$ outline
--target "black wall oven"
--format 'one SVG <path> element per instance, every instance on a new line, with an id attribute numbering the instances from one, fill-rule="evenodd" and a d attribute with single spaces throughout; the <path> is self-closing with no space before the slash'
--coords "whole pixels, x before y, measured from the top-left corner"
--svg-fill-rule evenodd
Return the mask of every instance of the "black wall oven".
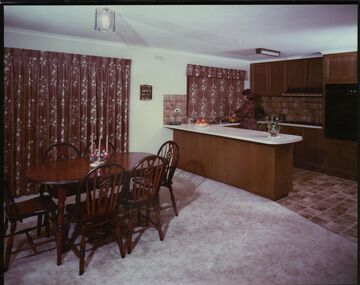
<path id="1" fill-rule="evenodd" d="M 325 137 L 342 140 L 358 141 L 358 130 L 359 126 L 358 122 L 359 100 L 358 84 L 325 84 L 325 116 L 324 129 Z"/>

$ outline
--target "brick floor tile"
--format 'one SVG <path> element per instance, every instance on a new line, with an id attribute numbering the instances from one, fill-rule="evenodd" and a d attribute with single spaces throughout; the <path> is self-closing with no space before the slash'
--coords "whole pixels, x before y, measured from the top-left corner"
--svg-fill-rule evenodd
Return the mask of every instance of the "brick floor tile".
<path id="1" fill-rule="evenodd" d="M 357 212 L 357 208 L 352 208 L 350 209 L 349 209 L 345 212 L 348 214 L 355 216 L 357 216 L 358 210 Z"/>
<path id="2" fill-rule="evenodd" d="M 357 203 L 357 199 L 349 198 L 348 198 L 342 202 L 350 204 L 353 206 L 355 206 Z"/>
<path id="3" fill-rule="evenodd" d="M 337 215 L 327 213 L 325 210 L 324 212 L 320 213 L 318 217 L 322 219 L 327 221 L 328 222 L 333 221 L 335 218 L 340 217 L 336 214 Z"/>
<path id="4" fill-rule="evenodd" d="M 351 226 L 355 223 L 354 222 L 344 219 L 340 217 L 339 217 L 335 219 L 334 218 L 333 222 L 341 225 L 345 227 L 346 228 Z"/>
<path id="5" fill-rule="evenodd" d="M 297 204 L 291 204 L 287 206 L 287 208 L 292 210 L 296 212 L 298 212 L 304 209 L 306 207 L 301 206 Z"/>
<path id="6" fill-rule="evenodd" d="M 325 220 L 318 217 L 311 217 L 310 220 L 318 224 L 323 226 L 324 225 L 328 223 L 329 222 Z"/>
<path id="7" fill-rule="evenodd" d="M 340 217 L 346 220 L 353 222 L 357 222 L 357 217 L 349 214 L 347 213 L 344 214 L 340 216 Z"/>
<path id="8" fill-rule="evenodd" d="M 310 214 L 306 212 L 305 213 L 302 209 L 302 211 L 299 211 L 298 214 L 299 214 L 304 217 L 304 218 L 309 219 L 313 217 L 314 216 Z"/>
<path id="9" fill-rule="evenodd" d="M 293 177 L 293 189 L 288 196 L 278 201 L 279 204 L 296 212 L 303 217 L 351 240 L 357 242 L 358 221 L 357 204 L 358 195 L 357 182 L 316 172 L 298 168 L 294 168 Z"/>
<path id="10" fill-rule="evenodd" d="M 321 213 L 321 211 L 311 208 L 306 208 L 301 211 L 305 213 L 306 213 L 312 216 L 319 216 Z"/>
<path id="11" fill-rule="evenodd" d="M 317 203 L 313 205 L 310 207 L 317 210 L 324 212 L 323 211 L 327 210 L 327 207 L 322 206 Z"/>
<path id="12" fill-rule="evenodd" d="M 358 237 L 358 232 L 356 230 L 350 229 L 346 229 L 348 230 L 344 230 L 343 233 L 353 237 L 356 238 Z"/>
<path id="13" fill-rule="evenodd" d="M 289 201 L 287 197 L 282 199 L 276 202 L 280 204 L 283 206 L 287 206 L 293 203 L 292 202 L 290 199 Z"/>
<path id="14" fill-rule="evenodd" d="M 323 226 L 327 229 L 336 233 L 340 233 L 342 231 L 346 229 L 347 228 L 339 224 L 332 222 L 330 222 L 324 225 Z"/>
<path id="15" fill-rule="evenodd" d="M 327 202 L 324 200 L 321 201 L 317 204 L 324 207 L 326 207 L 328 209 L 334 206 L 334 204 L 332 203 Z"/>

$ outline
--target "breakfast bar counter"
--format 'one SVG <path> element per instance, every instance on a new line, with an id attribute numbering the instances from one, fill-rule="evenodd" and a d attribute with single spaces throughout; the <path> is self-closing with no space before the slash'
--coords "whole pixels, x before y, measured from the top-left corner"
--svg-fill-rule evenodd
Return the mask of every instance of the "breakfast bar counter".
<path id="1" fill-rule="evenodd" d="M 294 135 L 280 134 L 276 137 L 270 137 L 268 132 L 254 130 L 235 128 L 239 123 L 230 123 L 228 124 L 219 124 L 209 125 L 205 127 L 199 127 L 194 124 L 170 125 L 165 125 L 165 127 L 175 130 L 179 130 L 198 133 L 211 135 L 240 140 L 265 144 L 276 145 L 293 143 L 301 141 L 303 137 Z"/>
<path id="2" fill-rule="evenodd" d="M 237 187 L 273 200 L 279 199 L 287 195 L 292 189 L 293 151 L 293 144 L 302 140 L 300 136 L 281 134 L 277 137 L 269 137 L 269 133 L 261 131 L 242 129 L 232 127 L 237 124 L 210 125 L 206 127 L 199 127 L 192 124 L 184 124 L 180 125 L 163 125 L 165 127 L 173 130 L 173 138 L 180 147 L 180 159 L 178 167 L 187 171 Z"/>

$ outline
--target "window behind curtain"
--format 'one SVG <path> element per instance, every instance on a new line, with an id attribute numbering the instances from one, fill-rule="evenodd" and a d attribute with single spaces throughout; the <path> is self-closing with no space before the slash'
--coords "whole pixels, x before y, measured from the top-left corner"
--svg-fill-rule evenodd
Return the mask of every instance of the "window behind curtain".
<path id="1" fill-rule="evenodd" d="M 108 134 L 110 140 L 116 148 L 117 152 L 128 152 L 128 122 L 131 60 L 74 54 L 11 48 L 4 48 L 4 85 L 5 89 L 4 122 L 4 157 L 5 175 L 10 179 L 9 184 L 16 197 L 34 190 L 27 187 L 19 187 L 22 182 L 20 176 L 22 170 L 30 165 L 40 163 L 42 155 L 50 145 L 59 142 L 68 142 L 73 144 L 82 152 L 89 141 L 93 133 L 95 138 L 100 135 L 104 137 Z"/>
<path id="2" fill-rule="evenodd" d="M 246 78 L 246 71 L 242 70 L 227 69 L 189 64 L 187 67 L 187 108 L 188 116 L 194 118 L 203 117 L 213 121 L 228 116 L 239 107 L 241 100 L 241 94 L 244 89 L 244 81 Z"/>

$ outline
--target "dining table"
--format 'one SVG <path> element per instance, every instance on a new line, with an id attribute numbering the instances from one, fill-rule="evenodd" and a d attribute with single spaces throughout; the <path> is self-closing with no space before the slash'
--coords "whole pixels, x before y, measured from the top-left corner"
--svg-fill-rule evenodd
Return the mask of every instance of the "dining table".
<path id="1" fill-rule="evenodd" d="M 64 236 L 65 216 L 65 204 L 67 196 L 67 189 L 72 185 L 78 184 L 85 175 L 94 167 L 90 166 L 91 162 L 88 157 L 84 157 L 76 159 L 60 160 L 32 165 L 26 168 L 23 173 L 24 177 L 28 182 L 40 185 L 52 185 L 57 193 L 57 200 L 56 235 L 57 265 L 60 265 L 62 261 L 62 254 L 67 237 Z M 143 152 L 126 152 L 120 153 L 112 154 L 110 158 L 105 162 L 110 163 L 115 163 L 121 165 L 126 172 L 130 172 L 137 162 L 144 158 L 154 154 Z"/>

